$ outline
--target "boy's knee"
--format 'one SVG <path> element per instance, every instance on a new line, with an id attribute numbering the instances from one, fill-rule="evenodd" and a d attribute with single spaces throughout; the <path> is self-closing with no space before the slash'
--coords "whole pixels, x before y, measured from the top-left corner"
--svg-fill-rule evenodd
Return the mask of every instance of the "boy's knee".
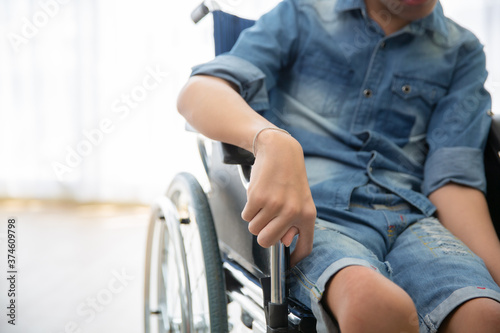
<path id="1" fill-rule="evenodd" d="M 353 332 L 394 332 L 399 331 L 416 332 L 418 328 L 418 318 L 414 304 L 408 294 L 398 286 L 378 273 L 368 268 L 359 266 L 351 266 L 340 271 L 328 284 L 326 292 L 326 304 L 339 324 L 342 331 Z"/>
<path id="2" fill-rule="evenodd" d="M 486 298 L 475 298 L 464 303 L 454 310 L 445 320 L 440 327 L 440 332 L 468 332 L 473 331 L 500 333 L 500 303 L 492 299 Z"/>
<path id="3" fill-rule="evenodd" d="M 489 323 L 489 326 L 496 329 L 496 332 L 500 332 L 500 303 L 491 299 L 481 299 L 484 301 L 480 310 L 479 311 L 484 314 L 483 315 L 483 320 Z"/>

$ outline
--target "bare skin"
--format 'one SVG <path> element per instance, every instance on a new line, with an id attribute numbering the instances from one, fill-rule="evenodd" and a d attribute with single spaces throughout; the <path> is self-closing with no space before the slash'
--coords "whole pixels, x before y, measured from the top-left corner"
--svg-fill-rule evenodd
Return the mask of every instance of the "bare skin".
<path id="1" fill-rule="evenodd" d="M 405 291 L 388 279 L 369 268 L 361 266 L 349 266 L 339 271 L 327 286 L 323 302 L 331 312 L 338 323 L 341 332 L 358 333 L 400 332 L 417 333 L 419 328 L 417 312 L 411 298 Z"/>
<path id="2" fill-rule="evenodd" d="M 440 327 L 439 332 L 449 333 L 448 332 L 460 333 L 479 332 L 496 333 L 500 332 L 500 303 L 488 298 L 476 298 L 465 303 L 459 307 L 448 316 Z"/>
<path id="3" fill-rule="evenodd" d="M 247 194 L 247 203 L 242 213 L 242 218 L 249 222 L 249 229 L 251 233 L 258 236 L 258 243 L 264 247 L 268 247 L 281 240 L 286 246 L 290 245 L 295 235 L 299 235 L 296 247 L 291 256 L 292 266 L 311 253 L 312 247 L 316 210 L 308 184 L 302 148 L 298 142 L 287 134 L 276 131 L 264 131 L 258 135 L 256 143 L 256 157 Z M 179 95 L 178 110 L 194 128 L 210 138 L 235 145 L 251 151 L 254 137 L 260 129 L 275 126 L 250 108 L 231 84 L 221 79 L 203 76 L 197 76 L 191 78 Z M 220 124 L 231 124 L 231 126 L 220 126 Z"/>
<path id="4" fill-rule="evenodd" d="M 412 301 L 408 294 L 397 285 L 366 267 L 352 266 L 340 270 L 329 282 L 325 292 L 324 303 L 339 323 L 342 332 L 418 332 L 418 317 Z M 493 227 L 484 196 L 479 190 L 451 183 L 430 194 L 429 198 L 437 208 L 439 218 L 442 224 L 458 237 L 474 252 L 482 258 L 497 284 L 500 282 L 500 243 Z M 439 332 L 475 332 L 496 333 L 500 332 L 500 303 L 490 298 L 477 298 L 466 302 L 453 311 L 445 320 L 440 328 Z M 382 322 L 376 318 L 385 318 Z"/>
<path id="5" fill-rule="evenodd" d="M 378 276 L 367 268 L 354 266 L 343 269 L 332 278 L 326 288 L 326 305 L 337 320 L 342 332 L 418 332 L 417 311 L 408 304 L 409 296 L 395 284 Z M 441 222 L 446 227 L 483 259 L 497 284 L 500 284 L 500 244 L 493 227 L 484 196 L 480 191 L 455 184 L 448 184 L 432 193 L 429 198 L 436 207 Z M 440 332 L 500 332 L 500 303 L 488 298 L 478 298 L 466 302 L 448 316 L 441 327 Z M 427 0 L 418 5 L 408 6 L 402 0 L 365 0 L 368 13 L 382 28 L 387 35 L 393 34 L 414 20 L 427 16 L 435 7 L 437 0 Z M 374 300 L 366 295 L 373 295 L 370 290 L 383 290 L 382 296 Z M 356 308 L 351 304 L 360 304 L 357 310 L 359 320 L 353 321 L 352 313 Z M 396 313 L 398 319 L 411 318 L 407 320 L 399 321 L 389 317 Z M 376 318 L 390 318 L 392 320 L 377 321 Z M 399 312 L 391 307 L 395 305 Z M 363 293 L 363 286 L 368 286 Z M 371 307 L 369 302 L 374 302 Z"/>
<path id="6" fill-rule="evenodd" d="M 430 194 L 429 199 L 437 207 L 438 217 L 442 224 L 469 247 L 472 251 L 482 258 L 496 283 L 500 285 L 500 243 L 493 226 L 484 195 L 478 190 L 456 184 L 450 183 Z M 448 316 L 442 326 L 440 332 L 500 332 L 500 303 L 488 298 L 478 298 L 466 302 Z"/>
<path id="7" fill-rule="evenodd" d="M 493 226 L 484 195 L 478 190 L 468 187 L 450 183 L 430 194 L 429 199 L 437 208 L 438 217 L 442 224 L 456 236 L 460 239 L 475 253 L 483 259 L 496 283 L 500 285 L 500 243 Z"/>
<path id="8" fill-rule="evenodd" d="M 249 231 L 258 236 L 259 245 L 267 247 L 281 240 L 288 246 L 295 235 L 300 235 L 291 259 L 292 266 L 311 253 L 316 211 L 307 181 L 302 149 L 297 141 L 284 133 L 273 131 L 264 131 L 257 138 L 256 159 L 248 192 L 248 201 L 242 213 L 243 219 L 249 222 Z M 406 292 L 389 280 L 365 267 L 351 266 L 341 270 L 328 283 L 322 301 L 338 322 L 343 332 L 418 332 L 418 319 L 415 306 Z M 221 79 L 204 76 L 195 76 L 190 79 L 179 95 L 178 110 L 194 128 L 212 139 L 230 143 L 251 151 L 255 134 L 264 127 L 275 126 L 252 110 L 240 96 L 235 86 Z M 479 191 L 452 184 L 448 184 L 432 193 L 429 198 L 436 205 L 441 222 L 483 259 L 496 282 L 500 283 L 500 244 L 494 233 L 484 197 Z M 447 317 L 440 332 L 499 332 L 500 304 L 490 299 L 478 298 L 465 303 Z M 369 14 L 383 29 L 387 36 L 394 33 L 412 21 L 429 15 L 438 0 L 429 0 L 416 4 L 417 0 L 365 0 Z"/>

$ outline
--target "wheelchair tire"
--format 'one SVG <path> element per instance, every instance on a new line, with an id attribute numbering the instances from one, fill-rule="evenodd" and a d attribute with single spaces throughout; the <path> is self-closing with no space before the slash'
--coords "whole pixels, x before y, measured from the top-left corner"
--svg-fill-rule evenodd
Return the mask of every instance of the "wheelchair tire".
<path id="1" fill-rule="evenodd" d="M 224 276 L 216 233 L 209 205 L 204 191 L 192 175 L 185 173 L 176 175 L 169 187 L 166 197 L 162 198 L 153 210 L 148 236 L 148 243 L 146 255 L 145 310 L 145 324 L 146 332 L 228 332 L 228 319 Z"/>

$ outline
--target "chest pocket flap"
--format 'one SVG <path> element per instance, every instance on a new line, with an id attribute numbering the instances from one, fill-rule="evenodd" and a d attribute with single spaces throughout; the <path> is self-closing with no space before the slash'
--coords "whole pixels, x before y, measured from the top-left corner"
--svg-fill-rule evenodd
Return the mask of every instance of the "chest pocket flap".
<path id="1" fill-rule="evenodd" d="M 431 106 L 437 103 L 446 93 L 447 89 L 442 86 L 442 85 L 426 80 L 397 75 L 395 75 L 393 79 L 392 86 L 392 91 L 404 100 L 408 100 L 419 97 Z"/>

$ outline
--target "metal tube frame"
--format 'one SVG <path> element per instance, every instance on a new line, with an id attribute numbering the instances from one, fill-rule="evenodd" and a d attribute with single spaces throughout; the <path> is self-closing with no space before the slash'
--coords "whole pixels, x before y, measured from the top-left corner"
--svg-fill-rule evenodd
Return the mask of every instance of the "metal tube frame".
<path id="1" fill-rule="evenodd" d="M 271 302 L 275 304 L 283 304 L 285 301 L 285 276 L 286 272 L 285 261 L 285 248 L 283 243 L 280 241 L 271 247 Z"/>

